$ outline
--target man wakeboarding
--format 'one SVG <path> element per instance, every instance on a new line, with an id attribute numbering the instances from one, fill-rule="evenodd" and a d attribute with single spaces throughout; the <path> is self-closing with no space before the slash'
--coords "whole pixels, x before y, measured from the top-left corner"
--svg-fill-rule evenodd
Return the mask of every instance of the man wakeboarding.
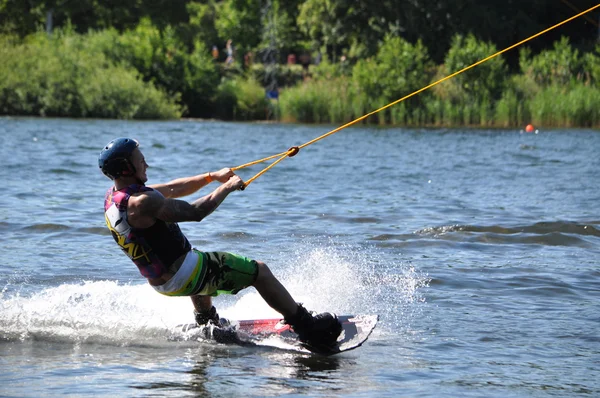
<path id="1" fill-rule="evenodd" d="M 213 212 L 229 194 L 244 187 L 244 181 L 229 168 L 188 177 L 179 178 L 166 183 L 146 186 L 148 166 L 136 140 L 129 138 L 118 138 L 111 141 L 102 149 L 98 159 L 99 169 L 115 183 L 106 193 L 104 205 L 106 223 L 114 239 L 124 252 L 135 264 L 151 286 L 159 293 L 169 296 L 189 296 L 193 302 L 195 321 L 200 325 L 212 324 L 220 326 L 219 316 L 212 302 L 212 297 L 222 294 L 234 294 L 253 285 L 267 304 L 280 313 L 302 342 L 314 346 L 334 345 L 342 329 L 336 315 L 328 312 L 313 315 L 293 299 L 291 295 L 272 273 L 265 263 L 227 252 L 203 252 L 193 247 L 178 226 L 177 222 L 200 221 Z M 196 192 L 214 180 L 221 184 L 210 193 L 191 202 L 178 199 Z"/>

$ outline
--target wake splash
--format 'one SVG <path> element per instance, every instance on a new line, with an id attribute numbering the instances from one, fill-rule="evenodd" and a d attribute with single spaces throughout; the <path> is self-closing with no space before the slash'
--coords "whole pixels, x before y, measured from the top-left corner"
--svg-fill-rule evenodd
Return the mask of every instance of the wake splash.
<path id="1" fill-rule="evenodd" d="M 45 288 L 37 293 L 22 297 L 18 292 L 9 296 L 4 292 L 0 293 L 0 339 L 7 341 L 37 340 L 76 343 L 96 343 L 127 346 L 158 346 L 199 339 L 185 334 L 177 325 L 193 322 L 193 307 L 189 297 L 168 297 L 157 294 L 148 284 L 125 284 L 114 281 L 85 281 L 78 284 L 65 284 Z M 382 333 L 393 328 L 395 334 L 410 327 L 410 320 L 419 314 L 424 301 L 419 290 L 428 285 L 428 278 L 418 273 L 413 267 L 397 262 L 384 261 L 371 253 L 337 245 L 304 244 L 297 250 L 279 254 L 279 260 L 272 260 L 269 266 L 295 299 L 314 311 L 331 311 L 340 314 L 379 314 L 381 321 L 379 329 Z M 249 288 L 234 296 L 218 296 L 214 301 L 221 317 L 233 319 L 280 318 L 279 314 L 266 304 L 254 288 Z"/>
<path id="2" fill-rule="evenodd" d="M 173 298 L 170 304 L 166 302 L 168 298 L 157 294 L 150 286 L 121 284 L 114 281 L 102 281 L 98 282 L 83 282 L 79 284 L 65 284 L 55 287 L 49 287 L 28 297 L 23 297 L 18 294 L 11 297 L 1 297 L 2 311 L 0 315 L 1 332 L 0 337 L 6 340 L 36 340 L 81 343 L 106 343 L 122 345 L 152 344 L 165 339 L 165 332 L 170 322 L 175 322 L 179 308 L 182 307 L 182 298 Z"/>

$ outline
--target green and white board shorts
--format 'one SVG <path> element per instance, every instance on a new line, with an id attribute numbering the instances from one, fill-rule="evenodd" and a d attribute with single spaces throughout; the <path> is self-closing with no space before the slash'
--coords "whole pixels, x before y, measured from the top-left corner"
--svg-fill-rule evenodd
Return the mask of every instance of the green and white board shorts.
<path id="1" fill-rule="evenodd" d="M 179 269 L 171 279 L 162 285 L 152 287 L 159 293 L 170 296 L 190 296 L 195 295 L 216 296 L 220 294 L 236 294 L 243 289 L 254 284 L 258 274 L 258 265 L 256 261 L 239 255 L 225 252 L 203 252 L 193 249 L 187 255 Z"/>

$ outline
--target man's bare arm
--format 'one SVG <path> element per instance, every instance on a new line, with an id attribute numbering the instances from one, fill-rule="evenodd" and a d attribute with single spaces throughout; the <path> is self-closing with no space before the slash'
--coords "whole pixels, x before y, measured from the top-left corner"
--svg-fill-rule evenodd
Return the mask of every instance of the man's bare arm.
<path id="1" fill-rule="evenodd" d="M 143 227 L 151 220 L 158 219 L 169 222 L 200 221 L 213 212 L 231 192 L 241 188 L 244 182 L 237 176 L 235 176 L 209 194 L 198 199 L 191 203 L 182 200 L 166 198 L 158 192 L 140 197 L 136 202 L 138 210 L 138 214 L 130 213 L 130 217 L 135 216 L 135 224 L 139 227 Z"/>
<path id="2" fill-rule="evenodd" d="M 210 183 L 212 179 L 209 172 L 199 175 L 187 177 L 179 178 L 163 184 L 150 185 L 150 187 L 160 192 L 166 198 L 177 198 L 189 195 L 197 191 Z"/>
<path id="3" fill-rule="evenodd" d="M 223 183 L 227 182 L 234 174 L 229 168 L 225 168 L 215 172 L 204 173 L 194 176 L 179 178 L 163 184 L 150 185 L 150 187 L 160 192 L 166 198 L 180 198 L 192 194 L 208 184 L 213 180 Z"/>

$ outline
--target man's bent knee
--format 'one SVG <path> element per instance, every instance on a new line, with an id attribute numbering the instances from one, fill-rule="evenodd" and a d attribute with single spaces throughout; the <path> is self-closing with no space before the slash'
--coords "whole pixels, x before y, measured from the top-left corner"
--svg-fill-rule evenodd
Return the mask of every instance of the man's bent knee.
<path id="1" fill-rule="evenodd" d="M 258 272 L 257 277 L 255 281 L 255 284 L 265 280 L 270 279 L 274 277 L 269 268 L 264 262 L 258 261 L 257 260 Z"/>

